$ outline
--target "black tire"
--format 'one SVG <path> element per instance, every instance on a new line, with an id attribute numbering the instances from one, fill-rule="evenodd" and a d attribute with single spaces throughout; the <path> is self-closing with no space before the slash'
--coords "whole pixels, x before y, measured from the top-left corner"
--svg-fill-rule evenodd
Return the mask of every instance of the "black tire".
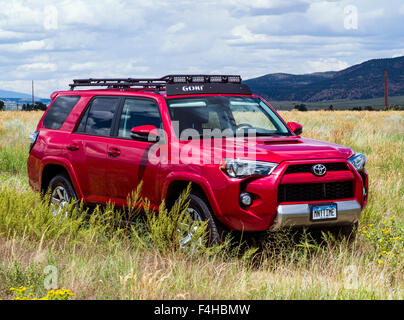
<path id="1" fill-rule="evenodd" d="M 54 198 L 54 194 L 56 189 L 61 190 L 65 190 L 68 200 L 67 198 L 67 203 L 69 203 L 73 201 L 77 201 L 77 197 L 72 184 L 69 177 L 65 174 L 64 173 L 60 173 L 52 178 L 48 185 L 47 192 L 49 192 L 51 196 L 50 199 L 50 205 L 52 205 Z M 78 208 L 78 203 L 76 202 L 75 206 Z"/>
<path id="2" fill-rule="evenodd" d="M 189 196 L 189 208 L 196 210 L 202 219 L 202 221 L 208 221 L 208 245 L 219 244 L 224 240 L 225 236 L 228 231 L 225 226 L 218 221 L 214 215 L 207 200 L 202 194 L 190 192 L 192 193 Z"/>
<path id="3" fill-rule="evenodd" d="M 358 222 L 356 222 L 354 223 L 349 225 L 343 226 L 340 229 L 340 234 L 345 238 L 349 240 L 354 240 L 356 237 L 357 232 L 358 228 Z"/>

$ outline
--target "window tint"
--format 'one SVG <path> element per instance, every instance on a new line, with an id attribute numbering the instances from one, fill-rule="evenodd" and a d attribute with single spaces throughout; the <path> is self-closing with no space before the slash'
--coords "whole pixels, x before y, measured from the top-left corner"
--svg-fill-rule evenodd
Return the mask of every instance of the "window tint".
<path id="1" fill-rule="evenodd" d="M 120 98 L 104 97 L 98 97 L 93 99 L 90 106 L 82 118 L 78 127 L 76 131 L 99 136 L 110 136 L 112 124 L 115 112 L 119 104 Z"/>
<path id="2" fill-rule="evenodd" d="M 84 133 L 85 131 L 86 123 L 88 115 L 90 109 L 89 105 L 86 109 L 86 110 L 80 121 L 80 122 L 76 130 L 76 132 L 80 132 Z"/>
<path id="3" fill-rule="evenodd" d="M 48 111 L 44 118 L 43 123 L 44 127 L 48 129 L 60 129 L 68 116 L 72 110 L 79 100 L 81 96 L 58 96 Z"/>
<path id="4" fill-rule="evenodd" d="M 161 129 L 162 123 L 157 103 L 153 100 L 145 99 L 134 99 L 130 98 L 125 100 L 122 114 L 120 122 L 120 126 L 118 136 L 125 138 L 130 138 L 130 130 L 137 126 L 148 125 L 152 125 Z"/>

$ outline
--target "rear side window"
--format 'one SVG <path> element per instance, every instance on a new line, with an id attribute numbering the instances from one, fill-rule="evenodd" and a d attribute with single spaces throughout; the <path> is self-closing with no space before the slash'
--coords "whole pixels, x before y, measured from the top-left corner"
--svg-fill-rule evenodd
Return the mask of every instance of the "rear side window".
<path id="1" fill-rule="evenodd" d="M 91 105 L 87 109 L 78 126 L 76 132 L 85 133 L 90 135 L 105 136 L 110 136 L 114 115 L 119 105 L 120 99 L 119 97 L 97 97 L 92 100 Z"/>
<path id="2" fill-rule="evenodd" d="M 44 127 L 48 129 L 60 129 L 68 116 L 72 110 L 79 100 L 81 96 L 58 96 L 46 114 L 44 118 L 43 123 Z"/>

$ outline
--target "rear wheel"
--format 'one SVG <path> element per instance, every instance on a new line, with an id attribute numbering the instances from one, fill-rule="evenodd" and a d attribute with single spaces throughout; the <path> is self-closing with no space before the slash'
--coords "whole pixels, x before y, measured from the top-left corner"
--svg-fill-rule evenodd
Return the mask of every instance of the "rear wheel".
<path id="1" fill-rule="evenodd" d="M 50 204 L 53 215 L 67 216 L 68 212 L 68 207 L 70 203 L 77 200 L 77 196 L 76 195 L 73 187 L 69 178 L 66 174 L 59 174 L 54 177 L 50 180 L 48 187 L 48 191 L 51 195 Z"/>
<path id="2" fill-rule="evenodd" d="M 210 207 L 208 202 L 205 197 L 197 193 L 191 193 L 189 196 L 189 204 L 187 212 L 188 217 L 179 227 L 178 233 L 181 235 L 179 241 L 180 247 L 186 247 L 191 241 L 193 237 L 198 231 L 198 222 L 207 221 L 208 231 L 208 244 L 210 245 L 220 243 L 223 239 L 225 235 L 226 230 L 224 226 L 216 219 Z"/>

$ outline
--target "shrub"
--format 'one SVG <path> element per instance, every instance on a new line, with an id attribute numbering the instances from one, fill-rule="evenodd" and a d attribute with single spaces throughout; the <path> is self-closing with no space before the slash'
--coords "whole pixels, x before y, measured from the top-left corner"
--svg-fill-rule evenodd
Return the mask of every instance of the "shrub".
<path id="1" fill-rule="evenodd" d="M 187 213 L 189 201 L 188 200 L 189 194 L 191 190 L 191 184 L 190 183 L 169 211 L 163 202 L 160 206 L 158 214 L 151 212 L 149 203 L 146 201 L 144 208 L 145 214 L 144 218 L 147 233 L 146 235 L 149 239 L 150 245 L 162 252 L 166 252 L 180 249 L 180 240 L 190 228 L 196 227 L 196 231 L 194 232 L 190 241 L 188 242 L 187 247 L 181 249 L 193 249 L 190 251 L 193 251 L 206 248 L 207 234 L 207 222 L 191 222 Z M 182 226 L 188 226 L 185 228 Z"/>
<path id="2" fill-rule="evenodd" d="M 75 295 L 74 293 L 67 289 L 61 288 L 63 289 L 52 290 L 48 291 L 46 295 L 44 297 L 40 298 L 36 297 L 34 293 L 34 287 L 30 286 L 27 288 L 23 286 L 18 287 L 20 288 L 10 288 L 10 290 L 14 295 L 13 301 L 14 300 L 68 300 Z"/>
<path id="3" fill-rule="evenodd" d="M 403 247 L 404 230 L 402 226 L 398 225 L 393 216 L 389 219 L 386 219 L 381 225 L 377 226 L 373 224 L 368 224 L 358 230 L 359 235 L 368 242 L 370 242 L 375 248 L 377 252 L 377 263 L 381 268 L 383 265 L 396 267 L 399 266 L 404 257 L 404 245 Z"/>
<path id="4" fill-rule="evenodd" d="M 298 104 L 300 105 L 295 105 L 293 109 L 300 111 L 308 111 L 308 110 L 305 104 Z"/>

